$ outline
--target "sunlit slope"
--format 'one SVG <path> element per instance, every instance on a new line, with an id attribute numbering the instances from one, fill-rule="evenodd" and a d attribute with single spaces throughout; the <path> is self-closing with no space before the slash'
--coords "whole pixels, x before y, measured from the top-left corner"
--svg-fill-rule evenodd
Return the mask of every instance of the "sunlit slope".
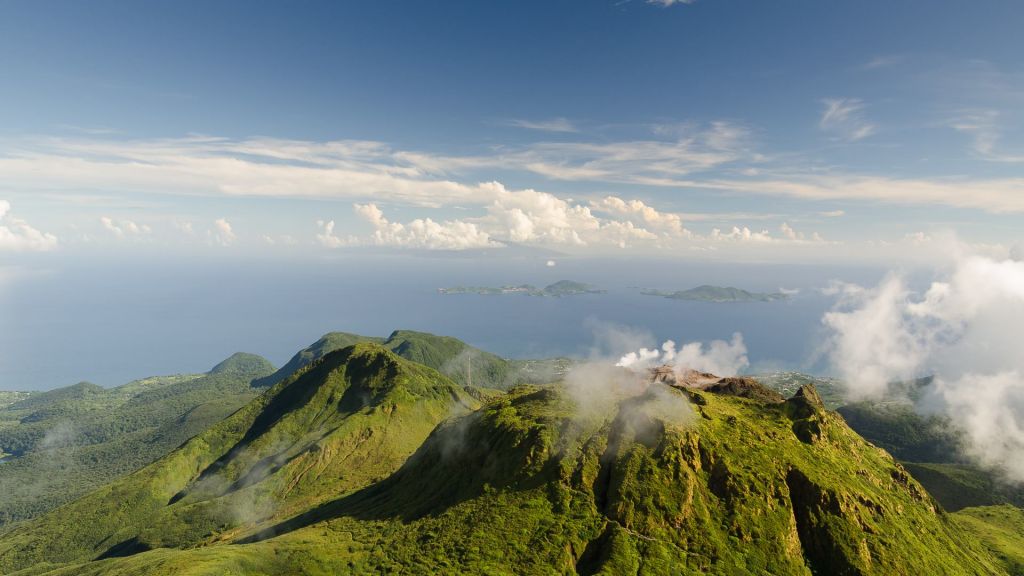
<path id="1" fill-rule="evenodd" d="M 1014 506 L 1002 505 L 967 508 L 954 514 L 954 518 L 964 529 L 966 533 L 979 539 L 1005 567 L 1013 576 L 1024 576 L 1024 510 Z"/>
<path id="2" fill-rule="evenodd" d="M 154 464 L 0 537 L 0 574 L 42 562 L 82 561 L 104 556 L 121 556 L 156 547 L 192 547 L 231 538 L 261 524 L 276 522 L 382 478 L 396 470 L 442 419 L 479 406 L 465 390 L 430 368 L 405 361 L 376 344 L 364 343 L 326 355 Z"/>
<path id="3" fill-rule="evenodd" d="M 1005 574 L 1002 567 L 979 542 L 965 536 L 954 522 L 888 454 L 862 440 L 836 415 L 823 410 L 813 389 L 807 387 L 783 404 L 691 391 L 692 409 L 683 400 L 683 393 L 659 384 L 637 397 L 622 400 L 610 413 L 583 412 L 561 387 L 519 387 L 472 414 L 441 425 L 396 473 L 355 493 L 345 495 L 233 543 L 188 550 L 161 550 L 65 568 L 65 574 L 139 574 L 163 571 L 186 574 L 486 573 L 491 574 L 979 574 Z"/>
<path id="4" fill-rule="evenodd" d="M 377 342 L 402 357 L 435 369 L 459 384 L 486 388 L 507 389 L 515 384 L 526 382 L 535 383 L 547 383 L 557 379 L 557 370 L 564 362 L 560 359 L 541 361 L 510 361 L 471 346 L 456 338 L 408 330 L 395 330 L 387 338 L 369 337 L 343 332 L 330 332 L 297 353 L 280 369 L 272 375 L 254 382 L 254 386 L 269 386 L 277 383 L 301 368 L 331 352 L 362 342 Z"/>
<path id="5" fill-rule="evenodd" d="M 16 456 L 0 465 L 0 531 L 7 523 L 37 516 L 158 459 L 190 438 L 226 417 L 257 396 L 248 383 L 272 372 L 274 367 L 263 358 L 249 354 L 235 354 L 205 374 L 182 375 L 148 378 L 110 389 L 86 383 L 32 395 L 22 401 L 0 408 L 0 451 Z"/>

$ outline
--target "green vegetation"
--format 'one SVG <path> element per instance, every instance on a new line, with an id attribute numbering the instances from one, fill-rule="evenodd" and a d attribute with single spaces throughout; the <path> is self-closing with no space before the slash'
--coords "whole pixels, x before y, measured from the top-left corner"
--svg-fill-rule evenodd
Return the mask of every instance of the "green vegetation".
<path id="1" fill-rule="evenodd" d="M 364 343 L 331 353 L 303 369 L 155 463 L 36 520 L 19 525 L 0 540 L 0 573 L 45 562 L 83 561 L 103 555 L 113 557 L 159 547 L 188 547 L 232 540 L 248 529 L 288 518 L 342 494 L 381 479 L 396 470 L 443 418 L 480 406 L 472 396 L 436 371 L 401 359 L 377 344 Z"/>
<path id="2" fill-rule="evenodd" d="M 499 295 L 516 294 L 546 297 L 559 297 L 586 294 L 592 294 L 603 293 L 604 291 L 588 284 L 566 280 L 562 280 L 541 288 L 528 284 L 515 286 L 489 287 L 459 286 L 439 289 L 439 293 L 446 295 L 472 294 L 489 295 Z"/>
<path id="3" fill-rule="evenodd" d="M 160 461 L 0 538 L 0 573 L 30 567 L 31 573 L 82 574 L 176 573 L 189 574 L 553 573 L 574 574 L 1004 574 L 1005 561 L 992 555 L 987 542 L 962 537 L 962 518 L 947 515 L 891 456 L 861 439 L 807 387 L 783 403 L 655 386 L 635 397 L 608 398 L 608 409 L 588 409 L 560 386 L 520 385 L 477 408 L 473 396 L 434 370 L 404 360 L 378 344 L 364 343 L 324 356 Z"/>
<path id="4" fill-rule="evenodd" d="M 936 416 L 927 417 L 919 415 L 909 402 L 858 402 L 839 407 L 838 411 L 855 430 L 870 441 L 892 453 L 897 459 L 915 462 L 937 462 L 944 463 L 955 462 L 959 453 L 958 436 L 952 431 L 947 419 Z"/>
<path id="5" fill-rule="evenodd" d="M 395 330 L 388 338 L 370 337 L 341 332 L 328 333 L 311 345 L 297 353 L 280 369 L 270 376 L 254 381 L 252 385 L 260 387 L 276 384 L 303 367 L 331 352 L 362 342 L 378 343 L 402 357 L 438 370 L 459 384 L 491 389 L 504 390 L 521 383 L 548 383 L 558 380 L 568 368 L 570 361 L 564 358 L 540 360 L 507 360 L 473 347 L 455 338 L 408 330 Z"/>
<path id="6" fill-rule="evenodd" d="M 236 354 L 205 374 L 148 378 L 108 390 L 88 382 L 33 395 L 0 409 L 0 453 L 14 455 L 0 465 L 0 529 L 14 522 L 37 516 L 161 457 L 183 442 L 221 420 L 255 397 L 256 392 L 248 385 L 253 378 L 264 376 L 274 369 L 267 361 L 255 355 Z"/>
<path id="7" fill-rule="evenodd" d="M 955 511 L 969 507 L 1009 504 L 1024 508 L 1024 487 L 1005 483 L 993 472 L 980 469 L 969 464 L 929 463 L 903 462 L 907 469 L 943 506 L 946 510 Z"/>
<path id="8" fill-rule="evenodd" d="M 1024 511 L 1017 507 L 1005 505 L 963 509 L 953 517 L 966 533 L 975 537 L 988 547 L 1009 573 L 1014 576 L 1024 576 Z"/>
<path id="9" fill-rule="evenodd" d="M 782 293 L 755 293 L 733 287 L 723 287 L 707 285 L 702 285 L 691 289 L 676 291 L 666 291 L 651 289 L 642 289 L 641 294 L 663 297 L 668 299 L 724 303 L 731 302 L 766 302 L 789 299 L 787 295 Z"/>

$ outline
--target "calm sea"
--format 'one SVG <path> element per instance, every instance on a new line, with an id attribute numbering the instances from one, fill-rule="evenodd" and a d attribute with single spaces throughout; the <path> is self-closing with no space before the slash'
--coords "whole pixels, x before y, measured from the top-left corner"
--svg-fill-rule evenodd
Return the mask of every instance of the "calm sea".
<path id="1" fill-rule="evenodd" d="M 880 271 L 744 264 L 722 265 L 636 260 L 555 259 L 555 267 L 547 266 L 547 257 L 506 258 L 382 255 L 293 261 L 282 259 L 113 259 L 97 261 L 54 260 L 41 269 L 6 282 L 0 293 L 0 389 L 46 389 L 86 380 L 109 386 L 151 375 L 204 371 L 235 351 L 259 353 L 278 365 L 326 332 L 336 330 L 383 336 L 395 329 L 413 329 L 458 337 L 476 346 L 507 357 L 588 356 L 596 350 L 617 355 L 605 337 L 609 331 L 639 333 L 651 346 L 669 338 L 678 342 L 729 338 L 735 331 L 744 334 L 753 371 L 776 369 L 824 370 L 813 356 L 821 337 L 820 318 L 833 302 L 818 290 L 832 279 L 874 281 Z M 790 301 L 723 304 L 675 301 L 639 294 L 638 288 L 683 289 L 704 283 L 735 286 L 753 291 L 800 290 Z M 609 291 L 603 294 L 556 298 L 520 296 L 439 295 L 437 288 L 456 285 L 548 284 L 561 278 L 589 282 Z"/>

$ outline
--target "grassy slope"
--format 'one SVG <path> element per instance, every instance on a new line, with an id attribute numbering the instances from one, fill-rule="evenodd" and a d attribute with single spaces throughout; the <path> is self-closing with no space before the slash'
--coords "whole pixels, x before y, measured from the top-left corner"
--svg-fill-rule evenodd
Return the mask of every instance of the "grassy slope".
<path id="1" fill-rule="evenodd" d="M 157 462 L 53 512 L 14 529 L 0 540 L 0 573 L 45 562 L 83 561 L 102 555 L 124 554 L 163 546 L 187 547 L 233 538 L 250 530 L 298 513 L 329 498 L 363 486 L 396 470 L 438 423 L 456 409 L 479 406 L 467 392 L 433 370 L 400 359 L 376 344 L 361 344 L 326 356 L 310 365 Z"/>
<path id="2" fill-rule="evenodd" d="M 583 417 L 558 387 L 521 387 L 488 403 L 484 409 L 439 427 L 401 469 L 385 480 L 296 516 L 265 533 L 280 535 L 246 544 L 208 546 L 190 550 L 161 550 L 64 568 L 65 574 L 141 574 L 159 571 L 187 574 L 487 573 L 492 574 L 1002 574 L 1001 569 L 977 541 L 963 539 L 956 524 L 888 454 L 860 439 L 837 415 L 820 410 L 811 393 L 779 405 L 692 392 L 697 413 L 688 423 L 677 391 L 659 387 L 648 395 L 622 401 L 610 414 Z"/>
<path id="3" fill-rule="evenodd" d="M 143 379 L 111 390 L 86 383 L 34 395 L 23 401 L 0 409 L 0 450 L 19 456 L 0 465 L 0 527 L 44 513 L 118 477 L 138 469 L 164 455 L 191 437 L 226 417 L 256 396 L 248 382 L 274 370 L 265 359 L 251 355 L 235 355 L 206 375 L 185 375 Z"/>
<path id="4" fill-rule="evenodd" d="M 1004 565 L 1009 573 L 1015 576 L 1024 576 L 1024 511 L 1012 505 L 995 506 L 968 508 L 956 513 L 954 517 L 967 533 L 973 535 L 985 544 Z"/>
<path id="5" fill-rule="evenodd" d="M 397 330 L 385 339 L 340 332 L 330 332 L 313 344 L 299 352 L 284 366 L 272 375 L 253 383 L 257 386 L 269 386 L 279 382 L 302 367 L 329 353 L 360 342 L 376 342 L 400 356 L 412 361 L 438 370 L 459 384 L 467 385 L 471 362 L 472 386 L 504 390 L 518 383 L 545 383 L 557 380 L 560 374 L 565 373 L 566 359 L 522 361 L 510 361 L 473 347 L 455 338 L 407 330 Z"/>

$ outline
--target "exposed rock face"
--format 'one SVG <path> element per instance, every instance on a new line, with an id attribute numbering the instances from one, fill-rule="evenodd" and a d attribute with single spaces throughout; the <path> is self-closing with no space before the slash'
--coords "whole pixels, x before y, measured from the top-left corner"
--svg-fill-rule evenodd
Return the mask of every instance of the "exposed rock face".
<path id="1" fill-rule="evenodd" d="M 754 379 L 749 377 L 722 377 L 709 373 L 688 369 L 682 372 L 676 372 L 672 365 L 661 365 L 650 370 L 650 378 L 652 382 L 670 385 L 688 391 L 695 390 L 706 391 L 714 394 L 735 396 L 757 400 L 769 403 L 781 403 L 786 399 L 779 393 L 764 386 Z M 814 396 L 820 405 L 820 400 L 815 391 Z"/>

